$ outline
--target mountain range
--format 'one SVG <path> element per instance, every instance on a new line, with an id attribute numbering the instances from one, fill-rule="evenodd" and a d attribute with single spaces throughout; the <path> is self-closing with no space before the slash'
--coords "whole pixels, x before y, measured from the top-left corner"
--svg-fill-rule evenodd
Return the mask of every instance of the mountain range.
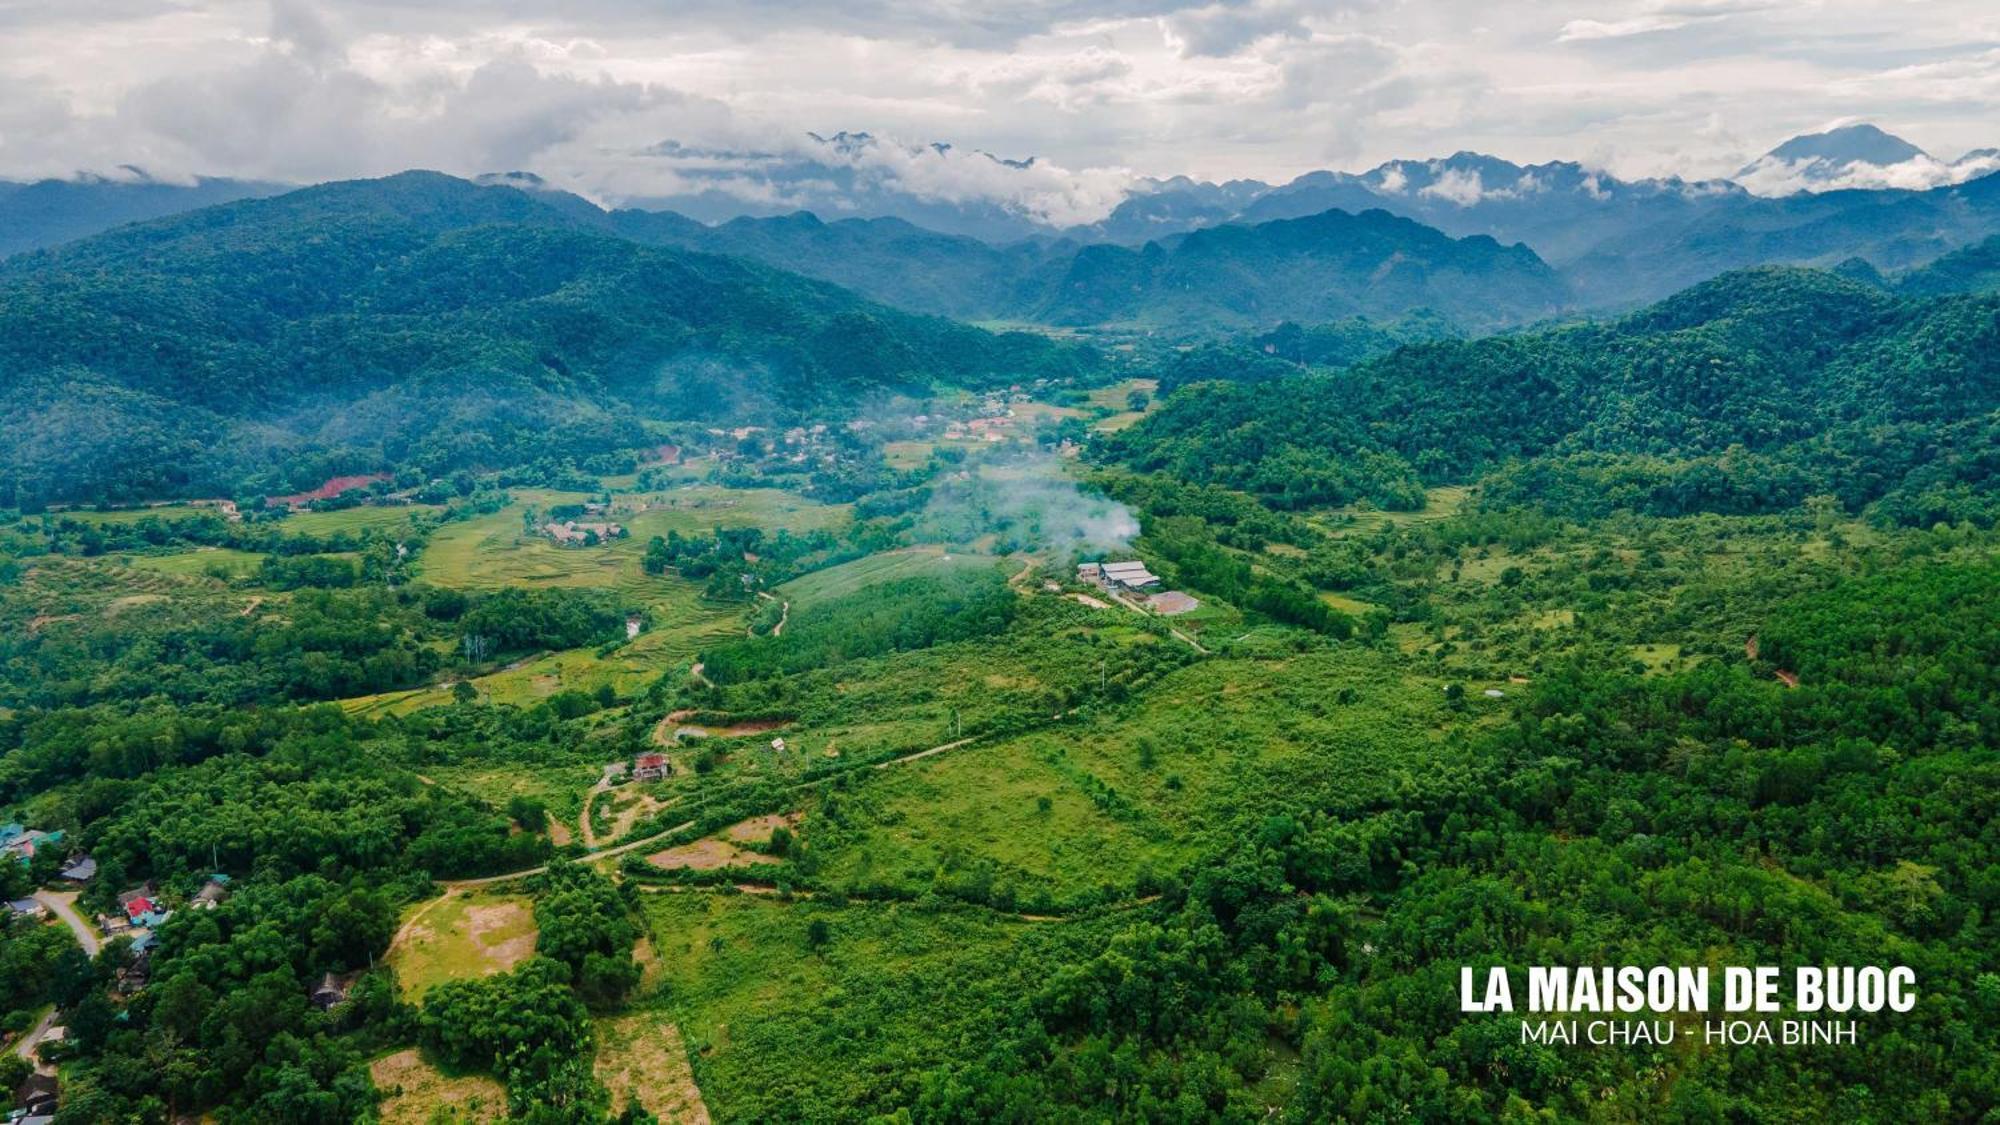
<path id="1" fill-rule="evenodd" d="M 643 418 L 781 420 L 840 415 L 895 396 L 1050 379 L 1108 377 L 1112 356 L 1028 332 L 995 333 L 891 305 L 1183 334 L 1197 325 L 1216 338 L 1299 322 L 1326 328 L 1260 335 L 1255 363 L 1226 348 L 1182 353 L 1174 382 L 1261 377 L 1272 364 L 1350 364 L 1407 343 L 1549 319 L 1583 303 L 1575 281 L 1523 245 L 1450 234 L 1380 209 L 1222 224 L 1131 246 L 1058 240 L 997 246 L 888 219 L 825 223 L 806 215 L 705 224 L 672 213 L 605 209 L 519 176 L 483 183 L 416 171 L 378 180 L 336 183 L 154 219 L 0 262 L 0 407 L 14 423 L 0 447 L 0 495 L 25 504 L 68 498 L 130 499 L 310 483 L 357 466 L 404 464 L 435 472 L 627 449 L 646 441 Z M 1841 192 L 1764 203 L 1813 221 L 1752 232 L 1773 253 L 1805 246 L 1830 254 L 1850 238 L 1885 240 L 1949 213 L 1969 237 L 1922 268 L 1886 273 L 1860 257 L 1841 261 L 1836 299 L 1777 303 L 1893 315 L 1896 301 L 1987 290 L 2000 274 L 2000 237 L 1971 242 L 1968 233 L 2000 212 L 2000 176 L 1923 193 Z M 1683 232 L 1681 249 L 1721 273 L 1741 240 L 1715 247 Z M 1450 353 L 1422 344 L 1394 354 L 1510 356 L 1508 336 L 1489 351 Z M 1792 284 L 1719 291 L 1791 294 Z M 1731 322 L 1773 326 L 1768 310 Z"/>
<path id="2" fill-rule="evenodd" d="M 663 144 L 661 155 L 706 170 L 689 190 L 608 211 L 524 172 L 482 177 L 481 183 L 519 188 L 580 222 L 638 242 L 744 257 L 831 282 L 904 309 L 959 318 L 1075 325 L 1107 321 L 1193 333 L 1261 327 L 1300 317 L 1436 313 L 1469 331 L 1531 321 L 1558 310 L 1595 311 L 1634 307 L 1732 269 L 1773 263 L 1832 267 L 1857 258 L 1879 272 L 1905 271 L 2000 233 L 2000 179 L 1976 174 L 2000 161 L 1989 149 L 1946 165 L 1873 126 L 1857 125 L 1789 140 L 1743 170 L 1748 178 L 1788 177 L 1828 189 L 1762 195 L 1732 181 L 1622 180 L 1571 161 L 1523 165 L 1468 151 L 1435 160 L 1393 160 L 1363 173 L 1311 172 L 1279 186 L 1246 179 L 1218 184 L 1183 178 L 1141 182 L 1105 217 L 1083 225 L 1055 226 L 1015 206 L 963 193 L 929 194 L 909 186 L 919 174 L 1037 175 L 1037 164 L 941 147 L 907 151 L 860 132 L 813 138 L 807 154 L 724 153 Z M 284 190 L 281 186 L 219 179 L 172 185 L 134 176 L 0 185 L 0 254 L 57 244 L 116 224 Z M 1356 218 L 1374 210 L 1428 227 L 1461 243 L 1452 247 L 1407 228 L 1388 241 L 1379 221 L 1263 228 L 1338 210 Z M 1255 294 L 1264 263 L 1239 260 L 1252 245 L 1287 259 L 1283 300 Z M 1222 293 L 1215 276 L 1185 268 L 1227 245 L 1239 259 L 1235 277 L 1252 291 Z M 1924 187 L 1838 187 L 1888 170 Z M 1353 248 L 1334 248 L 1324 235 L 1335 225 L 1359 239 Z M 1472 238 L 1529 250 L 1537 262 L 1494 252 Z M 739 198 L 746 177 L 769 202 L 752 207 Z M 1147 290 L 1184 284 L 1193 276 L 1196 293 Z M 1476 281 L 1487 265 L 1501 267 L 1490 286 Z M 1193 240 L 1194 232 L 1256 230 Z M 1393 277 L 1383 292 L 1358 291 Z"/>

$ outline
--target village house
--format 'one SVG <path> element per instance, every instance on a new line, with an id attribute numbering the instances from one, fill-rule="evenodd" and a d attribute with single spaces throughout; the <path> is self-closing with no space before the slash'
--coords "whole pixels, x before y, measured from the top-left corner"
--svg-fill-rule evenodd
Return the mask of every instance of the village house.
<path id="1" fill-rule="evenodd" d="M 130 927 L 139 928 L 151 928 L 164 923 L 171 915 L 171 911 L 165 910 L 156 900 L 158 892 L 156 886 L 150 882 L 140 887 L 120 894 L 117 901 Z"/>
<path id="2" fill-rule="evenodd" d="M 93 857 L 86 854 L 71 857 L 67 864 L 59 873 L 61 878 L 74 882 L 86 882 L 95 877 L 97 870 L 97 864 Z"/>
<path id="3" fill-rule="evenodd" d="M 136 943 L 129 960 L 125 966 L 117 970 L 114 975 L 114 990 L 123 996 L 130 996 L 144 989 L 150 982 L 150 950 L 138 948 Z"/>
<path id="4" fill-rule="evenodd" d="M 666 754 L 654 752 L 639 755 L 634 759 L 632 775 L 636 780 L 642 781 L 663 779 L 670 775 L 672 767 Z"/>
<path id="5" fill-rule="evenodd" d="M 17 823 L 0 826 L 0 851 L 23 863 L 30 862 L 43 845 L 57 843 L 62 840 L 62 833 L 28 829 Z"/>
<path id="6" fill-rule="evenodd" d="M 310 998 L 315 1005 L 323 1010 L 328 1010 L 344 1002 L 347 998 L 353 982 L 359 974 L 350 974 L 340 975 L 330 971 L 325 973 L 318 984 L 311 992 Z"/>
<path id="7" fill-rule="evenodd" d="M 190 908 L 200 910 L 212 910 L 229 896 L 229 877 L 221 874 L 212 874 L 190 901 Z"/>
<path id="8" fill-rule="evenodd" d="M 32 898 L 9 900 L 8 907 L 11 913 L 17 916 L 34 919 L 40 919 L 46 915 L 47 911 L 43 904 Z"/>
<path id="9" fill-rule="evenodd" d="M 60 1080 L 53 1074 L 32 1073 L 13 1091 L 17 1125 L 52 1121 L 60 1101 Z"/>

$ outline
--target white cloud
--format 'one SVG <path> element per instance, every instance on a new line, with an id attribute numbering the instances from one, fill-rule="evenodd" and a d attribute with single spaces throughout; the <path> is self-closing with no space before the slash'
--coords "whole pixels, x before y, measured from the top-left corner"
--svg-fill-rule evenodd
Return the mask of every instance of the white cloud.
<path id="1" fill-rule="evenodd" d="M 1429 0 L 1422 4 L 1367 0 L 859 0 L 839 5 L 791 0 L 579 0 L 561 7 L 519 0 L 324 0 L 96 0 L 73 6 L 0 3 L 0 175 L 40 175 L 134 164 L 156 171 L 308 179 L 429 166 L 465 173 L 522 167 L 603 198 L 638 197 L 697 181 L 782 206 L 784 192 L 745 167 L 727 180 L 693 154 L 662 160 L 654 149 L 664 139 L 715 152 L 800 155 L 807 131 L 864 130 L 898 140 L 859 172 L 946 200 L 983 198 L 1047 214 L 1086 215 L 1114 202 L 1133 174 L 1280 179 L 1318 167 L 1358 168 L 1472 148 L 1523 162 L 1579 158 L 1621 175 L 1725 176 L 1787 136 L 1839 117 L 1866 116 L 1938 153 L 2000 144 L 2000 21 L 1988 0 Z M 1040 158 L 1027 170 L 970 159 L 978 150 Z M 948 140 L 965 159 L 897 155 Z"/>
<path id="2" fill-rule="evenodd" d="M 1926 155 L 1890 165 L 1856 162 L 1831 171 L 1810 160 L 1790 161 L 1763 157 L 1735 177 L 1738 184 L 1755 194 L 1773 196 L 1847 189 L 1883 189 L 1924 190 L 1968 181 L 2000 170 L 2000 153 L 1979 153 L 1951 163 Z"/>

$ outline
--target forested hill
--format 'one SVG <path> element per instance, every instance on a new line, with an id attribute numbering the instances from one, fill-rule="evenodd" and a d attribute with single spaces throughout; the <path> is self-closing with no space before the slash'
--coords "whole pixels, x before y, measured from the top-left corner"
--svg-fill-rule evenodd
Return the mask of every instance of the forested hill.
<path id="1" fill-rule="evenodd" d="M 1343 371 L 1258 382 L 1209 381 L 1181 389 L 1144 422 L 1103 442 L 1100 455 L 1129 465 L 1244 489 L 1282 507 L 1366 500 L 1395 508 L 1420 505 L 1423 485 L 1486 479 L 1490 499 L 1545 504 L 1583 516 L 1622 507 L 1662 514 L 1701 510 L 1740 512 L 1790 507 L 1815 494 L 1831 494 L 1851 510 L 1875 503 L 1882 518 L 1923 525 L 1943 519 L 1993 520 L 1992 475 L 2000 456 L 2000 296 L 1905 299 L 1820 271 L 1769 269 L 1726 275 L 1617 322 L 1507 337 L 1414 345 Z"/>
<path id="2" fill-rule="evenodd" d="M 156 180 L 139 175 L 129 179 L 86 177 L 20 182 L 0 181 L 0 258 L 89 236 L 124 223 L 137 222 L 242 199 L 277 194 L 291 189 L 283 184 L 218 178 L 197 178 L 187 184 Z"/>
<path id="3" fill-rule="evenodd" d="M 1067 326 L 1134 325 L 1185 336 L 1363 316 L 1390 322 L 1425 313 L 1468 330 L 1508 327 L 1543 318 L 1570 305 L 1570 293 L 1556 273 L 1523 245 L 1505 246 L 1483 235 L 1456 240 L 1422 224 L 1377 210 L 1359 214 L 1331 210 L 1313 216 L 1249 225 L 1225 225 L 1171 237 L 1139 247 L 1029 241 L 1002 248 L 889 220 L 821 221 L 810 214 L 737 220 L 712 229 L 671 214 L 620 211 L 610 214 L 612 228 L 635 240 L 741 255 L 834 282 L 900 307 L 973 319 L 1012 319 Z"/>
<path id="4" fill-rule="evenodd" d="M 735 418 L 856 403 L 877 392 L 987 383 L 1073 371 L 1094 357 L 1029 335 L 1000 335 L 880 307 L 841 289 L 739 260 L 638 245 L 603 233 L 604 213 L 575 198 L 478 185 L 431 173 L 408 173 L 382 180 L 334 184 L 140 224 L 0 265 L 0 403 L 12 421 L 0 450 L 0 498 L 27 502 L 65 498 L 133 498 L 225 490 L 246 475 L 291 461 L 415 463 L 432 471 L 554 453 L 582 454 L 637 442 L 633 416 Z"/>
<path id="5" fill-rule="evenodd" d="M 1424 309 L 1469 328 L 1490 328 L 1536 320 L 1559 311 L 1569 302 L 1567 287 L 1551 268 L 1523 245 L 1504 246 L 1484 235 L 1455 240 L 1434 229 L 1378 210 L 1356 214 L 1335 210 L 1299 219 L 1210 228 L 1135 250 L 1105 245 L 1079 251 L 1038 317 L 1059 324 L 1127 322 L 1152 326 L 1273 327 L 1284 321 L 1323 322 L 1359 315 L 1389 319 Z"/>

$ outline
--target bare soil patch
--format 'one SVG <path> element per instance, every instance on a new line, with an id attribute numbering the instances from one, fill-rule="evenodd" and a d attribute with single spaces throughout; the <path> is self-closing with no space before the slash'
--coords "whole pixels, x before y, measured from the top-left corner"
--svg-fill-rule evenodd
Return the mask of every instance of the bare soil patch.
<path id="1" fill-rule="evenodd" d="M 369 1067 L 375 1084 L 384 1094 L 379 1108 L 381 1125 L 434 1125 L 438 1122 L 469 1123 L 499 1122 L 506 1118 L 506 1095 L 500 1083 L 486 1076 L 448 1077 L 423 1059 L 416 1049 L 408 1049 L 376 1059 Z"/>
<path id="2" fill-rule="evenodd" d="M 754 863 L 764 859 L 760 854 L 742 849 L 725 840 L 707 838 L 648 856 L 648 862 L 660 868 L 673 869 L 711 870 Z"/>
<path id="3" fill-rule="evenodd" d="M 777 827 L 782 826 L 795 832 L 802 820 L 802 814 L 794 812 L 783 814 L 770 814 L 743 821 L 729 827 L 724 834 L 730 841 L 741 843 L 762 843 L 768 841 Z"/>
<path id="4" fill-rule="evenodd" d="M 609 831 L 598 838 L 604 840 L 616 840 L 624 836 L 642 818 L 651 816 L 668 807 L 668 803 L 654 797 L 650 794 L 627 786 L 623 789 L 610 791 L 615 793 L 610 817 L 611 823 Z"/>
<path id="5" fill-rule="evenodd" d="M 711 1119 L 691 1069 L 684 1041 L 676 1026 L 657 1013 L 638 1013 L 598 1022 L 599 1040 L 594 1069 L 597 1078 L 611 1093 L 613 1114 L 619 1113 L 634 1100 L 668 1125 L 708 1125 Z"/>
<path id="6" fill-rule="evenodd" d="M 408 919 L 395 938 L 388 955 L 396 967 L 406 995 L 417 997 L 430 987 L 445 980 L 481 978 L 508 971 L 533 953 L 538 938 L 530 901 L 521 897 L 459 897 L 449 894 L 422 907 Z"/>

